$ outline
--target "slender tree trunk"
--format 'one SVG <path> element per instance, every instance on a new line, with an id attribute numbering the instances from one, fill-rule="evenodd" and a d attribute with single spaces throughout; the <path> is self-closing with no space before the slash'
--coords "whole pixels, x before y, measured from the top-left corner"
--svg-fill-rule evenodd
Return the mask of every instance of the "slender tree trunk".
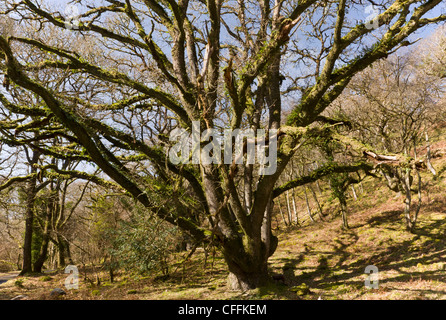
<path id="1" fill-rule="evenodd" d="M 32 272 L 32 241 L 33 235 L 34 213 L 34 208 L 35 200 L 37 193 L 37 176 L 35 175 L 28 180 L 27 185 L 25 190 L 26 194 L 26 199 L 25 204 L 26 208 L 25 219 L 25 234 L 23 250 L 23 263 L 22 270 L 20 274 L 23 275 L 27 273 Z M 36 174 L 37 168 L 33 165 L 38 162 L 40 155 L 38 152 L 33 152 L 32 159 L 29 159 L 31 169 L 30 170 L 31 174 Z"/>
<path id="2" fill-rule="evenodd" d="M 322 190 L 320 186 L 319 181 L 316 181 L 316 185 L 320 196 L 321 194 L 322 196 Z"/>
<path id="3" fill-rule="evenodd" d="M 323 221 L 324 219 L 324 215 L 322 209 L 322 208 L 319 202 L 316 194 L 312 186 L 310 184 L 309 188 L 312 194 L 318 209 L 318 214 L 321 220 Z"/>
<path id="4" fill-rule="evenodd" d="M 352 193 L 355 200 L 356 202 L 357 200 L 357 196 L 356 191 L 353 184 L 351 184 Z"/>
<path id="5" fill-rule="evenodd" d="M 292 213 L 290 203 L 289 194 L 288 189 L 285 194 L 286 194 L 287 211 L 288 213 L 288 219 L 290 223 L 291 226 L 292 222 Z"/>
<path id="6" fill-rule="evenodd" d="M 322 189 L 320 185 L 319 180 L 315 180 L 317 181 L 315 182 L 319 195 L 322 196 L 323 192 L 322 193 Z M 314 170 L 318 169 L 319 167 L 318 163 L 316 161 L 314 164 Z"/>
<path id="7" fill-rule="evenodd" d="M 74 265 L 74 262 L 72 258 L 71 252 L 71 248 L 70 243 L 66 240 L 64 239 L 65 242 L 66 256 L 70 265 Z"/>
<path id="8" fill-rule="evenodd" d="M 65 243 L 62 237 L 63 236 L 58 235 L 57 238 L 58 254 L 58 264 L 59 268 L 64 268 L 66 265 L 66 254 Z"/>
<path id="9" fill-rule="evenodd" d="M 51 241 L 49 245 L 49 262 L 51 269 L 53 269 L 57 268 L 56 255 L 56 248 L 53 241 L 50 239 Z"/>
<path id="10" fill-rule="evenodd" d="M 411 207 L 411 195 L 409 177 L 409 173 L 408 175 L 407 171 L 404 177 L 404 181 L 403 181 L 406 199 L 405 200 L 405 211 L 404 209 L 405 215 L 406 227 L 411 231 L 413 228 L 412 220 L 410 215 Z"/>
<path id="11" fill-rule="evenodd" d="M 347 204 L 345 200 L 346 199 L 340 199 L 341 211 L 342 215 L 343 227 L 345 229 L 349 229 L 347 214 Z"/>
<path id="12" fill-rule="evenodd" d="M 356 172 L 356 175 L 357 173 L 359 184 L 358 182 L 359 191 L 362 195 L 364 193 L 363 184 L 362 185 L 362 180 L 361 176 L 359 172 Z"/>
<path id="13" fill-rule="evenodd" d="M 418 156 L 416 146 L 417 148 L 416 143 L 416 139 L 414 139 L 416 138 L 412 139 L 414 147 L 414 158 L 416 159 Z"/>
<path id="14" fill-rule="evenodd" d="M 277 202 L 280 214 L 282 218 L 283 222 L 285 226 L 288 226 L 288 224 L 285 218 L 282 208 L 280 201 L 280 197 L 277 197 Z"/>
<path id="15" fill-rule="evenodd" d="M 421 187 L 422 189 L 422 181 L 421 176 L 418 170 L 416 169 L 415 168 L 418 180 L 418 202 L 417 206 L 415 210 L 413 221 L 413 226 L 411 230 L 411 232 L 413 232 L 416 225 L 417 220 L 419 212 L 421 208 L 422 202 Z"/>
<path id="16" fill-rule="evenodd" d="M 293 211 L 295 219 L 296 226 L 297 225 L 299 224 L 298 213 L 296 206 L 295 197 L 295 191 L 293 188 L 292 195 L 292 199 Z"/>
<path id="17" fill-rule="evenodd" d="M 22 268 L 21 261 L 22 263 L 21 255 L 19 252 L 17 259 L 17 270 L 21 270 Z"/>
<path id="18" fill-rule="evenodd" d="M 307 191 L 307 189 L 305 185 L 304 187 L 304 191 L 306 203 L 307 212 L 309 217 L 312 222 L 315 222 L 314 218 L 312 217 L 311 208 L 309 202 Z"/>
<path id="19" fill-rule="evenodd" d="M 42 273 L 42 268 L 48 256 L 48 249 L 50 238 L 50 215 L 48 212 L 46 217 L 45 222 L 43 233 L 43 238 L 39 255 L 38 259 L 34 262 L 33 271 L 38 273 Z"/>
<path id="20" fill-rule="evenodd" d="M 405 220 L 407 229 L 411 232 L 414 232 L 416 225 L 419 212 L 421 208 L 421 188 L 422 184 L 421 181 L 421 177 L 417 169 L 416 171 L 418 180 L 418 203 L 415 209 L 412 208 L 411 184 L 410 169 L 406 169 L 406 172 L 402 176 L 402 181 L 406 197 L 405 202 Z"/>
<path id="21" fill-rule="evenodd" d="M 31 179 L 34 181 L 29 181 L 28 184 L 27 193 L 25 221 L 25 236 L 23 250 L 23 264 L 22 268 L 21 275 L 23 275 L 27 273 L 32 272 L 32 240 L 33 234 L 34 212 L 34 201 L 35 193 L 33 189 L 35 186 L 35 179 Z"/>

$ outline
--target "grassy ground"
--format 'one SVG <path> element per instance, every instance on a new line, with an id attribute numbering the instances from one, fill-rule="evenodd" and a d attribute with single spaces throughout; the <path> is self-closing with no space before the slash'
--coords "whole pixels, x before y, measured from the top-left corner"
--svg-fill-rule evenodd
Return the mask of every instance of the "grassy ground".
<path id="1" fill-rule="evenodd" d="M 444 178 L 426 185 L 417 230 L 413 234 L 405 230 L 403 219 L 403 197 L 391 192 L 379 180 L 364 181 L 364 192 L 358 194 L 358 200 L 350 199 L 348 205 L 350 230 L 341 229 L 341 217 L 330 213 L 324 220 L 298 227 L 285 227 L 279 223 L 275 231 L 279 239 L 278 249 L 270 259 L 270 270 L 279 280 L 268 286 L 244 293 L 227 291 L 226 284 L 227 271 L 223 260 L 219 254 L 206 256 L 203 250 L 199 249 L 184 263 L 172 263 L 170 276 L 166 278 L 159 275 L 145 277 L 121 273 L 116 274 L 113 284 L 107 274 L 98 269 L 80 269 L 80 286 L 78 290 L 66 290 L 67 294 L 58 299 L 252 299 L 387 299 L 395 300 L 414 299 L 446 299 L 446 199 Z M 0 299 L 9 299 L 23 294 L 30 299 L 53 299 L 49 293 L 54 287 L 63 288 L 67 275 L 61 272 L 51 274 L 22 277 L 10 280 L 0 285 Z M 368 289 L 365 285 L 365 268 L 370 265 L 376 266 L 379 271 L 378 289 Z M 336 203 L 324 207 L 326 213 L 336 212 Z M 434 162 L 435 167 L 441 167 L 446 159 L 438 157 Z M 182 261 L 188 253 L 184 252 L 175 257 L 173 261 Z M 304 208 L 304 203 L 298 203 L 298 207 Z M 441 149 L 443 145 L 437 145 L 437 149 Z"/>

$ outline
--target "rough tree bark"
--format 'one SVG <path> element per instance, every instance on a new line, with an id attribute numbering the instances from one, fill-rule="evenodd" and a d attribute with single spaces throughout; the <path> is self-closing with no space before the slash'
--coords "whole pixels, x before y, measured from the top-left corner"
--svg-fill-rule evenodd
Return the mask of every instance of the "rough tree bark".
<path id="1" fill-rule="evenodd" d="M 25 210 L 25 233 L 23 249 L 23 262 L 22 269 L 19 275 L 23 275 L 32 271 L 33 264 L 32 263 L 32 246 L 33 230 L 35 210 L 35 201 L 37 193 L 37 169 L 36 165 L 39 159 L 41 153 L 34 151 L 32 155 L 28 160 L 30 165 L 30 177 L 26 183 L 25 194 L 26 198 L 25 203 L 26 212 Z"/>

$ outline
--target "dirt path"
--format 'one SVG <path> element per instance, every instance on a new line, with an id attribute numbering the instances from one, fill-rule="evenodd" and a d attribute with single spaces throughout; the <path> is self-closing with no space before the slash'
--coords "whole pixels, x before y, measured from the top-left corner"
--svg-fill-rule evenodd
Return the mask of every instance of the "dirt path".
<path id="1" fill-rule="evenodd" d="M 8 281 L 9 280 L 13 279 L 19 275 L 19 273 L 18 271 L 14 271 L 12 272 L 4 273 L 0 273 L 0 285 Z"/>

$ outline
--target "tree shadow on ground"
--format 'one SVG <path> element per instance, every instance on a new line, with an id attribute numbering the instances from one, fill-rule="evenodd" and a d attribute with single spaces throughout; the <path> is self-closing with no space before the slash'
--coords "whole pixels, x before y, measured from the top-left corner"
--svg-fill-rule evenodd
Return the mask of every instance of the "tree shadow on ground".
<path id="1" fill-rule="evenodd" d="M 366 224 L 364 225 L 368 225 L 372 227 L 385 223 L 401 221 L 401 216 L 403 212 L 402 210 L 389 210 L 391 211 L 387 211 L 383 212 L 376 216 L 374 216 L 367 220 Z"/>
<path id="2" fill-rule="evenodd" d="M 369 265 L 375 265 L 380 272 L 389 271 L 396 271 L 396 275 L 388 275 L 379 283 L 389 285 L 393 282 L 409 282 L 415 280 L 437 281 L 444 282 L 445 276 L 444 269 L 435 270 L 413 271 L 408 272 L 406 269 L 422 266 L 428 266 L 444 260 L 446 256 L 446 233 L 445 222 L 441 220 L 424 221 L 420 227 L 413 232 L 414 236 L 410 239 L 387 245 L 385 249 L 365 255 L 356 260 L 348 262 L 351 253 L 347 250 L 359 240 L 355 226 L 348 231 L 348 237 L 342 240 L 337 239 L 333 240 L 333 251 L 325 252 L 324 258 L 318 259 L 318 264 L 312 267 L 300 264 L 309 255 L 314 255 L 317 251 L 303 253 L 296 259 L 280 259 L 283 263 L 289 267 L 286 276 L 286 285 L 291 286 L 307 283 L 311 288 L 329 291 L 341 284 L 358 290 L 357 298 L 368 291 L 364 290 L 365 268 Z M 402 219 L 402 210 L 383 211 L 379 216 L 375 216 L 367 220 L 366 224 L 373 226 L 379 226 L 390 231 L 402 231 Z M 429 290 L 425 291 L 434 294 L 446 294 L 441 290 Z M 439 206 L 437 212 L 444 212 L 444 207 Z"/>

